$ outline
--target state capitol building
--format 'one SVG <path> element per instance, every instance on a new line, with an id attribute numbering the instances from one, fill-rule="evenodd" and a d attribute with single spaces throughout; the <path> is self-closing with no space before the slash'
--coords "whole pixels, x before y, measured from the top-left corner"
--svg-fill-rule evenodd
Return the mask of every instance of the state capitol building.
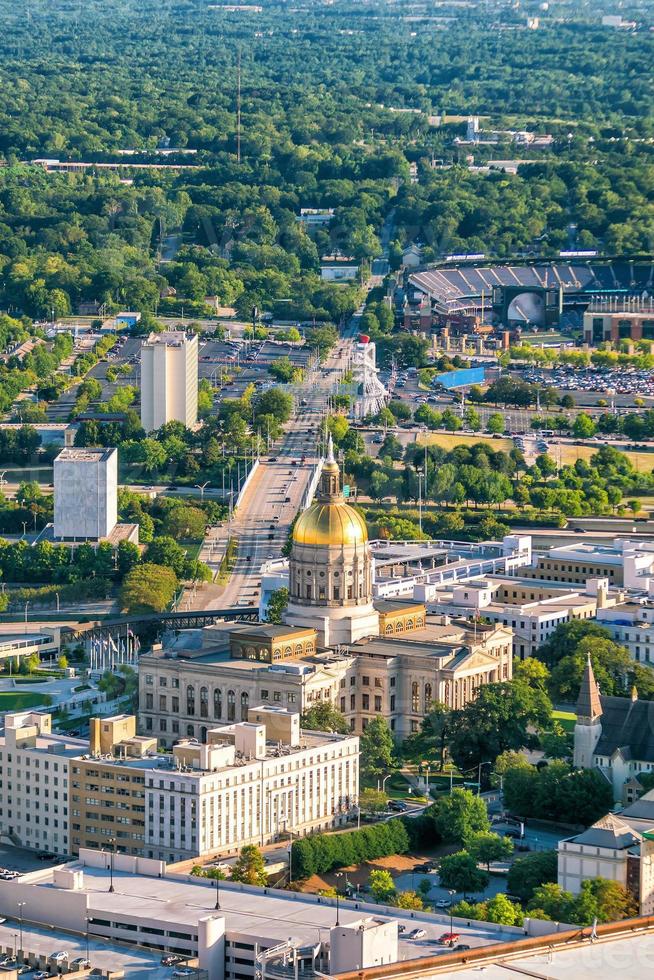
<path id="1" fill-rule="evenodd" d="M 347 718 L 351 731 L 360 734 L 370 719 L 382 713 L 399 741 L 419 729 L 421 720 L 434 700 L 455 708 L 463 707 L 483 684 L 512 678 L 512 629 L 501 625 L 478 625 L 474 631 L 469 624 L 440 616 L 430 617 L 421 602 L 373 599 L 373 565 L 365 519 L 342 497 L 339 468 L 330 443 L 315 501 L 295 522 L 289 565 L 289 601 L 282 625 L 222 623 L 202 629 L 186 630 L 140 658 L 139 729 L 158 738 L 162 745 L 171 745 L 180 738 L 207 739 L 207 731 L 218 724 L 245 721 L 250 708 L 262 705 L 303 713 L 318 701 L 331 701 Z"/>

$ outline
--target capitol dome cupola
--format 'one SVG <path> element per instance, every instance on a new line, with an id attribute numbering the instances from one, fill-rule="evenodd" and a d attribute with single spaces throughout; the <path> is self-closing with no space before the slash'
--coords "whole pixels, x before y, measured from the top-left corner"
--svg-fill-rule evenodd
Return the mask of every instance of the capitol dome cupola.
<path id="1" fill-rule="evenodd" d="M 299 517 L 294 527 L 289 565 L 289 603 L 284 620 L 291 625 L 310 625 L 319 631 L 321 642 L 326 645 L 351 642 L 365 636 L 378 635 L 378 616 L 372 605 L 372 563 L 365 520 L 359 512 L 345 501 L 341 492 L 339 467 L 334 455 L 332 439 L 330 435 L 315 500 Z"/>

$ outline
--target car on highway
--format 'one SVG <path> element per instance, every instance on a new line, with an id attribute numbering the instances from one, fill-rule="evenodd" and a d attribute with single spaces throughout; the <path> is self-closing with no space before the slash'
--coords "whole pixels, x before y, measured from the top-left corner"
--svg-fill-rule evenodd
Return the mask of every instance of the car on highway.
<path id="1" fill-rule="evenodd" d="M 452 946 L 457 943 L 460 937 L 458 933 L 452 932 L 447 932 L 449 933 L 444 933 L 438 938 L 437 942 L 442 945 L 448 945 Z"/>
<path id="2" fill-rule="evenodd" d="M 69 957 L 68 951 L 57 951 L 51 954 L 48 958 L 49 959 L 56 963 L 60 963 L 67 962 Z"/>
<path id="3" fill-rule="evenodd" d="M 78 969 L 76 970 L 86 969 L 90 968 L 91 964 L 89 960 L 85 957 L 81 956 L 72 960 L 70 964 L 71 969 Z"/>
<path id="4" fill-rule="evenodd" d="M 406 938 L 412 940 L 416 940 L 421 939 L 426 937 L 426 931 L 421 928 L 416 928 L 410 931 L 406 936 Z"/>
<path id="5" fill-rule="evenodd" d="M 435 902 L 435 907 L 439 909 L 446 909 L 452 906 L 452 901 L 448 899 L 443 899 Z"/>
<path id="6" fill-rule="evenodd" d="M 469 945 L 465 944 L 457 944 L 453 949 L 454 952 L 459 952 L 468 951 L 472 948 Z"/>
<path id="7" fill-rule="evenodd" d="M 169 953 L 162 956 L 161 961 L 161 965 L 166 966 L 173 966 L 183 961 L 184 958 L 177 954 Z"/>
<path id="8" fill-rule="evenodd" d="M 45 971 L 38 971 L 33 974 L 33 980 L 47 980 L 51 976 L 49 972 Z"/>
<path id="9" fill-rule="evenodd" d="M 198 970 L 185 966 L 179 966 L 174 969 L 172 973 L 172 977 L 189 977 L 198 975 Z"/>

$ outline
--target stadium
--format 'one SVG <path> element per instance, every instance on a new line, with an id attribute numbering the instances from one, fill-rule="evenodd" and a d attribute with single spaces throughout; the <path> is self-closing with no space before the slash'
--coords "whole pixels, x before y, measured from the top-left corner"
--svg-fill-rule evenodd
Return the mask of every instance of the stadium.
<path id="1" fill-rule="evenodd" d="M 409 274 L 405 295 L 408 306 L 419 307 L 431 303 L 431 316 L 441 323 L 459 318 L 476 317 L 508 327 L 530 324 L 541 327 L 576 326 L 589 303 L 620 302 L 630 297 L 644 299 L 654 296 L 654 261 L 651 257 L 632 260 L 588 260 L 576 263 L 556 262 L 524 265 L 474 264 L 444 265 Z"/>

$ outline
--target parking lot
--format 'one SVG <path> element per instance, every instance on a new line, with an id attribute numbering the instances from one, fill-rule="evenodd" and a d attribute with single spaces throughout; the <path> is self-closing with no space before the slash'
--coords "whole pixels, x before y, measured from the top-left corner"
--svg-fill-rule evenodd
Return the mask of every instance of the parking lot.
<path id="1" fill-rule="evenodd" d="M 609 393 L 638 397 L 654 397 L 654 372 L 650 370 L 641 370 L 625 367 L 616 370 L 593 368 L 578 370 L 563 366 L 548 370 L 530 369 L 522 373 L 523 379 L 527 382 L 555 389 L 560 392 L 598 393 L 604 397 Z"/>
<path id="2" fill-rule="evenodd" d="M 88 945 L 88 957 L 92 968 L 113 972 L 122 971 L 131 978 L 146 977 L 155 980 L 171 977 L 172 970 L 161 965 L 161 954 L 156 951 L 150 952 L 141 948 L 131 948 L 125 944 L 120 946 L 97 940 L 91 934 Z M 29 912 L 26 907 L 22 932 L 24 953 L 31 956 L 47 958 L 58 952 L 68 953 L 68 962 L 87 958 L 87 947 L 85 937 L 72 935 L 55 929 L 29 925 Z M 20 949 L 20 924 L 18 919 L 8 918 L 0 926 L 0 946 L 11 951 Z M 34 980 L 34 970 L 24 973 L 26 980 Z"/>
<path id="3" fill-rule="evenodd" d="M 53 858 L 47 861 L 40 860 L 36 851 L 9 845 L 0 845 L 0 868 L 7 869 L 24 873 L 43 869 L 61 863 L 61 859 Z"/>

